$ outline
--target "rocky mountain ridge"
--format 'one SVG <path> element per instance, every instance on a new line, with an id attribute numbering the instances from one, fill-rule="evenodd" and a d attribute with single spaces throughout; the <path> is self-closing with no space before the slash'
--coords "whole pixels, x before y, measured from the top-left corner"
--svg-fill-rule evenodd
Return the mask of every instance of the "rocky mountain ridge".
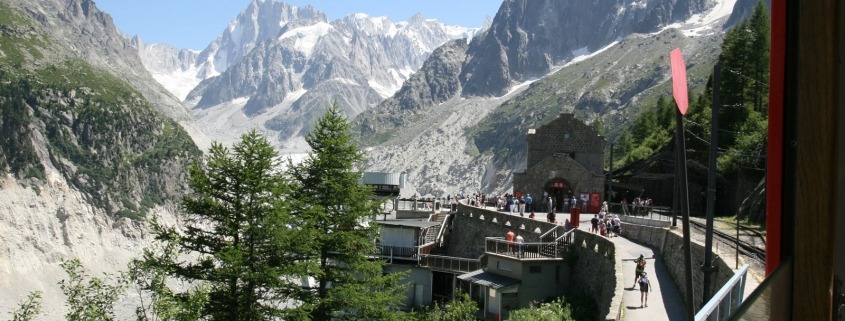
<path id="1" fill-rule="evenodd" d="M 415 92 L 424 92 L 428 84 L 413 85 L 409 82 L 390 99 L 358 116 L 354 122 L 360 141 L 369 148 L 370 161 L 365 170 L 407 172 L 410 185 L 418 185 L 415 190 L 408 189 L 409 195 L 415 193 L 439 195 L 471 192 L 502 193 L 509 191 L 513 173 L 525 170 L 525 136 L 529 128 L 535 128 L 554 119 L 562 112 L 570 113 L 589 124 L 601 116 L 610 136 L 625 129 L 643 107 L 654 102 L 657 96 L 670 93 L 667 54 L 673 48 L 680 47 L 684 53 L 689 70 L 691 91 L 701 89 L 719 53 L 719 45 L 727 21 L 738 1 L 715 1 L 706 5 L 707 10 L 688 13 L 686 21 L 660 20 L 667 26 L 650 33 L 632 33 L 601 48 L 559 53 L 562 57 L 569 54 L 580 55 L 559 65 L 553 65 L 554 72 L 513 85 L 513 78 L 500 87 L 487 82 L 486 88 L 496 88 L 496 94 L 504 92 L 508 99 L 482 98 L 467 88 L 463 77 L 458 84 L 462 90 L 456 94 L 439 97 L 438 103 L 414 104 L 398 104 L 399 98 Z M 510 61 L 506 53 L 498 49 L 480 50 L 481 42 L 477 38 L 469 45 L 462 69 L 476 55 L 500 57 L 502 61 Z M 478 37 L 484 39 L 511 22 L 498 21 L 505 18 L 520 20 L 504 12 L 506 7 L 525 3 L 521 1 L 506 1 L 489 30 Z M 457 115 L 468 115 L 456 110 L 468 105 L 490 103 L 498 105 L 485 107 L 484 112 L 469 115 L 472 119 L 462 119 Z M 440 167 L 435 164 L 472 164 L 479 169 L 468 175 Z M 507 43 L 512 35 L 502 31 L 496 43 Z M 449 122 L 460 130 L 447 130 L 437 126 L 442 122 Z M 491 63 L 489 65 L 510 73 L 510 65 Z M 428 141 L 450 142 L 442 146 L 432 146 Z M 530 39 L 526 38 L 523 48 L 532 47 Z M 417 73 L 424 74 L 431 72 L 423 68 Z M 406 130 L 415 133 L 412 137 L 405 135 Z M 453 57 L 450 61 L 460 61 L 461 57 Z M 432 148 L 444 151 L 432 154 Z M 640 26 L 654 26 L 644 21 Z M 539 63 L 550 60 L 544 56 Z M 432 124 L 420 129 L 421 124 Z M 549 16 L 556 13 L 537 14 Z M 456 182 L 454 175 L 461 175 Z M 544 24 L 539 19 L 535 24 Z M 444 137 L 451 134 L 459 137 Z M 398 157 L 407 154 L 413 157 Z M 433 55 L 432 60 L 441 59 Z"/>
<path id="2" fill-rule="evenodd" d="M 4 200 L 0 206 L 0 311 L 9 312 L 31 291 L 42 291 L 44 311 L 39 320 L 57 320 L 63 317 L 65 299 L 56 283 L 65 276 L 58 264 L 63 260 L 77 258 L 94 274 L 119 271 L 150 242 L 145 218 L 157 216 L 164 222 L 175 222 L 179 196 L 184 194 L 186 167 L 199 159 L 200 151 L 183 127 L 172 118 L 184 120 L 187 115 L 175 99 L 153 80 L 143 68 L 135 51 L 116 30 L 108 15 L 98 10 L 92 1 L 78 0 L 57 1 L 49 0 L 33 1 L 1 0 L 0 8 L 0 94 L 0 199 Z"/>
<path id="3" fill-rule="evenodd" d="M 426 19 L 418 14 L 403 22 L 395 23 L 384 17 L 372 17 L 365 14 L 355 14 L 329 22 L 324 14 L 311 7 L 298 8 L 276 1 L 255 1 L 237 16 L 217 39 L 195 56 L 190 52 L 160 46 L 139 48 L 146 66 L 162 84 L 172 83 L 171 91 L 185 98 L 185 104 L 191 108 L 201 127 L 215 127 L 208 134 L 218 141 L 228 142 L 247 130 L 256 128 L 275 139 L 277 147 L 303 151 L 290 140 L 300 140 L 310 127 L 312 120 L 334 101 L 338 101 L 350 118 L 393 94 L 407 78 L 417 70 L 433 50 L 448 40 L 470 37 L 478 30 L 446 25 L 436 20 Z M 185 84 L 197 84 L 188 92 Z"/>
<path id="4" fill-rule="evenodd" d="M 461 78 L 464 96 L 499 96 L 507 92 L 512 85 L 548 74 L 554 66 L 560 65 L 575 57 L 578 51 L 592 52 L 632 33 L 650 33 L 673 22 L 687 20 L 690 16 L 712 8 L 713 2 L 709 0 L 688 0 L 674 1 L 656 0 L 634 1 L 561 1 L 509 0 L 504 3 L 494 19 L 492 26 L 474 42 L 470 46 L 467 59 L 462 69 Z"/>

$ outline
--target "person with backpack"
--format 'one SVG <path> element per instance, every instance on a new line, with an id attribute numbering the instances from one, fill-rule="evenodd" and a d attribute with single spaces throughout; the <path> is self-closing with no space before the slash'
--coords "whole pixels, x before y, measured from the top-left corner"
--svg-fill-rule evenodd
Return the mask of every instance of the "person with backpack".
<path id="1" fill-rule="evenodd" d="M 652 291 L 652 287 L 650 281 L 647 277 L 647 273 L 643 272 L 637 281 L 640 285 L 641 299 L 641 307 L 648 307 L 647 302 L 648 297 L 648 293 Z"/>
<path id="2" fill-rule="evenodd" d="M 641 255 L 635 260 L 636 267 L 635 272 L 635 283 L 636 284 L 632 285 L 632 289 L 636 287 L 637 281 L 639 278 L 645 271 L 644 271 L 646 263 L 645 259 L 643 254 L 639 254 Z"/>

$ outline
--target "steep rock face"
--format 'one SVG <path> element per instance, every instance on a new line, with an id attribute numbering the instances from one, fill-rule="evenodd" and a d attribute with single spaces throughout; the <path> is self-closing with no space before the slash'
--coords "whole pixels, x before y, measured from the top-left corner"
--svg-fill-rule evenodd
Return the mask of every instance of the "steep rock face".
<path id="1" fill-rule="evenodd" d="M 371 17 L 364 14 L 354 14 L 329 23 L 321 12 L 306 17 L 294 17 L 289 21 L 276 21 L 282 25 L 277 35 L 260 41 L 239 61 L 232 64 L 219 75 L 204 80 L 186 96 L 186 102 L 193 107 L 200 123 L 232 124 L 231 130 L 223 129 L 217 131 L 235 137 L 247 126 L 238 127 L 243 117 L 256 123 L 267 134 L 278 137 L 278 143 L 300 138 L 311 126 L 311 121 L 333 102 L 338 101 L 349 117 L 353 117 L 393 94 L 401 85 L 425 60 L 434 49 L 445 41 L 472 34 L 473 30 L 447 26 L 438 21 L 426 19 L 417 14 L 406 22 L 394 23 L 384 17 Z M 239 112 L 221 110 L 239 108 Z M 235 21 L 244 20 L 242 13 Z"/>
<path id="2" fill-rule="evenodd" d="M 174 101 L 159 85 L 133 88 L 135 82 L 155 83 L 142 68 L 134 48 L 114 30 L 109 16 L 97 10 L 92 1 L 45 1 L 34 2 L 0 1 L 0 9 L 4 16 L 0 21 L 0 80 L 0 204 L 0 311 L 10 311 L 32 290 L 44 292 L 44 320 L 62 319 L 64 298 L 56 282 L 66 277 L 58 265 L 63 260 L 77 258 L 96 275 L 119 270 L 149 242 L 148 226 L 142 218 L 154 215 L 165 216 L 164 221 L 172 222 L 179 196 L 185 191 L 186 167 L 199 159 L 200 151 L 180 125 L 162 113 L 172 109 L 147 99 L 161 93 Z"/>
<path id="3" fill-rule="evenodd" d="M 725 24 L 725 28 L 733 27 L 741 22 L 745 19 L 751 17 L 755 7 L 759 1 L 764 1 L 768 9 L 771 10 L 771 0 L 736 0 L 734 7 L 729 19 Z"/>
<path id="4" fill-rule="evenodd" d="M 430 58 L 423 65 L 417 73 L 404 83 L 402 89 L 394 96 L 398 104 L 413 109 L 417 109 L 444 101 L 460 93 L 461 88 L 459 77 L 462 63 L 468 47 L 466 39 L 458 39 L 443 45 L 433 52 Z"/>
<path id="5" fill-rule="evenodd" d="M 405 82 L 400 90 L 390 98 L 382 102 L 378 107 L 366 111 L 355 119 L 354 126 L 360 126 L 362 137 L 371 143 L 378 137 L 365 137 L 368 135 L 401 126 L 409 113 L 424 113 L 426 109 L 433 105 L 444 102 L 460 94 L 461 88 L 459 79 L 461 66 L 465 57 L 468 46 L 466 39 L 458 39 L 446 43 L 433 52 L 419 70 Z"/>
<path id="6" fill-rule="evenodd" d="M 548 74 L 552 67 L 574 57 L 573 52 L 583 48 L 587 51 L 593 51 L 606 45 L 617 39 L 633 32 L 639 33 L 656 31 L 660 27 L 676 21 L 682 21 L 708 8 L 710 0 L 651 0 L 637 1 L 603 0 L 596 1 L 510 0 L 504 2 L 489 29 L 470 44 L 467 61 L 461 75 L 465 96 L 501 96 L 515 83 Z"/>
<path id="7" fill-rule="evenodd" d="M 130 41 L 131 45 L 137 48 L 145 68 L 153 74 L 157 74 L 181 71 L 188 71 L 196 61 L 199 53 L 193 50 L 176 48 L 166 44 L 146 44 L 137 36 L 133 36 Z"/>
<path id="8" fill-rule="evenodd" d="M 196 64 L 205 64 L 204 76 L 212 76 L 224 72 L 230 67 L 237 63 L 261 42 L 278 36 L 287 22 L 297 20 L 326 21 L 325 15 L 310 6 L 300 8 L 281 2 L 269 0 L 253 0 L 229 25 L 212 43 L 199 53 Z"/>
<path id="9" fill-rule="evenodd" d="M 199 52 L 187 49 L 179 49 L 166 44 L 146 44 L 137 36 L 131 37 L 131 43 L 137 50 L 144 67 L 152 74 L 153 78 L 163 86 L 180 100 L 184 99 L 192 88 L 193 89 L 202 79 L 197 77 L 200 67 L 195 66 Z"/>
<path id="10" fill-rule="evenodd" d="M 582 17 L 572 16 L 569 21 L 561 21 L 551 9 L 533 13 L 547 20 L 527 16 L 523 19 L 539 26 L 552 25 L 586 26 L 572 29 L 599 30 L 627 29 L 630 33 L 620 36 L 609 36 L 602 41 L 603 33 L 586 33 L 597 40 L 582 35 L 576 40 L 566 36 L 576 30 L 559 30 L 558 40 L 548 39 L 540 42 L 578 41 L 574 45 L 551 48 L 552 43 L 537 43 L 524 28 L 512 33 L 506 27 L 496 32 L 496 26 L 508 25 L 501 20 L 512 17 L 513 5 L 523 1 L 506 1 L 489 30 L 479 35 L 469 44 L 461 81 L 463 96 L 419 106 L 414 102 L 397 103 L 396 97 L 421 92 L 428 84 L 407 84 L 394 97 L 358 116 L 353 123 L 358 138 L 368 149 L 369 162 L 364 169 L 370 171 L 407 172 L 411 188 L 406 192 L 439 195 L 476 192 L 503 193 L 511 191 L 513 173 L 526 170 L 526 133 L 558 117 L 561 112 L 571 113 L 589 125 L 600 116 L 609 141 L 624 131 L 645 106 L 653 105 L 659 95 L 672 95 L 666 54 L 675 48 L 681 48 L 687 63 L 691 91 L 701 90 L 718 55 L 725 22 L 734 6 L 734 1 L 718 1 L 710 10 L 693 12 L 698 16 L 675 24 L 676 28 L 656 28 L 654 23 L 679 14 L 677 10 L 646 1 L 626 4 L 634 7 L 616 7 L 618 14 L 612 21 L 601 20 L 593 13 L 583 12 Z M 487 65 L 501 75 L 501 87 L 491 80 L 477 88 L 493 88 L 492 92 L 505 95 L 493 97 L 471 94 L 464 76 L 472 63 Z M 513 76 L 528 77 L 522 70 L 531 70 L 532 66 L 553 66 L 561 68 L 516 85 Z M 540 64 L 516 63 L 528 56 L 532 46 L 545 47 L 548 52 L 535 56 Z M 507 41 L 513 41 L 513 46 L 527 48 L 514 59 L 509 58 Z M 655 14 L 638 11 L 651 3 Z M 567 5 L 561 1 L 545 4 L 548 8 Z M 528 6 L 541 5 L 542 1 L 527 1 Z M 483 107 L 467 114 L 463 108 L 474 108 Z M 498 32 L 513 38 L 494 37 Z M 449 150 L 443 153 L 431 152 L 442 148 Z M 480 64 L 480 58 L 490 58 L 488 62 Z M 632 34 L 632 30 L 653 32 Z M 609 29 L 605 24 L 620 24 Z M 425 66 L 417 74 L 426 74 Z M 574 1 L 569 4 L 591 5 Z M 676 6 L 682 2 L 667 2 Z"/>
<path id="11" fill-rule="evenodd" d="M 69 44 L 70 54 L 79 56 L 94 65 L 120 75 L 138 89 L 146 98 L 155 103 L 159 109 L 174 118 L 185 119 L 189 117 L 179 103 L 158 84 L 153 81 L 141 62 L 132 43 L 118 32 L 111 17 L 97 8 L 92 0 L 43 0 L 37 1 L 7 0 L 38 22 L 61 43 Z"/>

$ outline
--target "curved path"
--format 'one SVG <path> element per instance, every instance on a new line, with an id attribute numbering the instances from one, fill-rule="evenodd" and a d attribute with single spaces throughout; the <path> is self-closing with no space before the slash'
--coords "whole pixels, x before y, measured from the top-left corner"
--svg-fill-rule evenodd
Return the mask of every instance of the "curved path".
<path id="1" fill-rule="evenodd" d="M 650 321 L 671 320 L 685 320 L 685 307 L 677 287 L 671 279 L 662 260 L 658 257 L 659 253 L 651 248 L 628 240 L 623 237 L 610 238 L 616 246 L 617 259 L 622 261 L 623 278 L 625 282 L 622 307 L 622 319 L 627 321 L 636 320 Z M 641 294 L 638 286 L 634 289 L 635 277 L 635 267 L 634 260 L 642 253 L 646 259 L 646 271 L 654 289 L 648 295 L 648 307 L 640 308 L 640 298 Z"/>
<path id="2" fill-rule="evenodd" d="M 624 290 L 622 294 L 621 320 L 630 321 L 641 321 L 686 320 L 685 306 L 678 289 L 668 272 L 657 250 L 645 245 L 631 241 L 623 237 L 613 237 L 609 238 L 616 246 L 616 256 L 622 267 L 623 283 Z M 641 253 L 646 259 L 646 271 L 653 288 L 648 295 L 648 307 L 640 307 L 641 294 L 638 286 L 632 287 L 635 283 L 635 265 L 634 261 Z M 579 217 L 580 224 L 579 229 L 586 231 L 590 231 L 590 220 L 594 214 L 583 215 Z M 557 213 L 560 222 L 571 217 L 568 213 Z"/>
<path id="3" fill-rule="evenodd" d="M 608 238 L 616 245 L 616 256 L 621 265 L 624 282 L 624 291 L 615 295 L 622 295 L 621 320 L 630 321 L 641 321 L 686 320 L 685 306 L 678 289 L 672 280 L 656 249 L 629 240 L 623 237 Z M 654 289 L 648 294 L 648 307 L 640 307 L 640 293 L 639 286 L 632 288 L 635 282 L 635 267 L 634 260 L 642 253 L 647 260 L 646 271 Z M 579 218 L 581 231 L 589 231 L 590 223 L 593 214 L 582 214 Z M 570 218 L 570 213 L 556 213 L 559 224 Z"/>

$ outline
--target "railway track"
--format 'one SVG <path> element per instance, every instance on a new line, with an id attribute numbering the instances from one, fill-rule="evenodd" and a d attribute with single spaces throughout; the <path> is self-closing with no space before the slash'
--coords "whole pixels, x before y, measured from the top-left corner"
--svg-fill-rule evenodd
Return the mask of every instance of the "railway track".
<path id="1" fill-rule="evenodd" d="M 758 262 L 764 265 L 766 257 L 765 250 L 751 243 L 744 240 L 740 236 L 740 240 L 738 243 L 738 249 L 741 255 L 742 255 Z M 714 242 L 720 242 L 731 246 L 732 248 L 736 246 L 736 235 L 729 234 L 714 228 L 713 232 L 714 238 Z M 695 233 L 705 234 L 705 224 L 690 219 L 691 227 L 697 230 Z M 753 238 L 759 238 L 765 245 L 765 239 L 755 231 L 746 228 L 742 228 L 746 233 L 751 234 Z"/>

